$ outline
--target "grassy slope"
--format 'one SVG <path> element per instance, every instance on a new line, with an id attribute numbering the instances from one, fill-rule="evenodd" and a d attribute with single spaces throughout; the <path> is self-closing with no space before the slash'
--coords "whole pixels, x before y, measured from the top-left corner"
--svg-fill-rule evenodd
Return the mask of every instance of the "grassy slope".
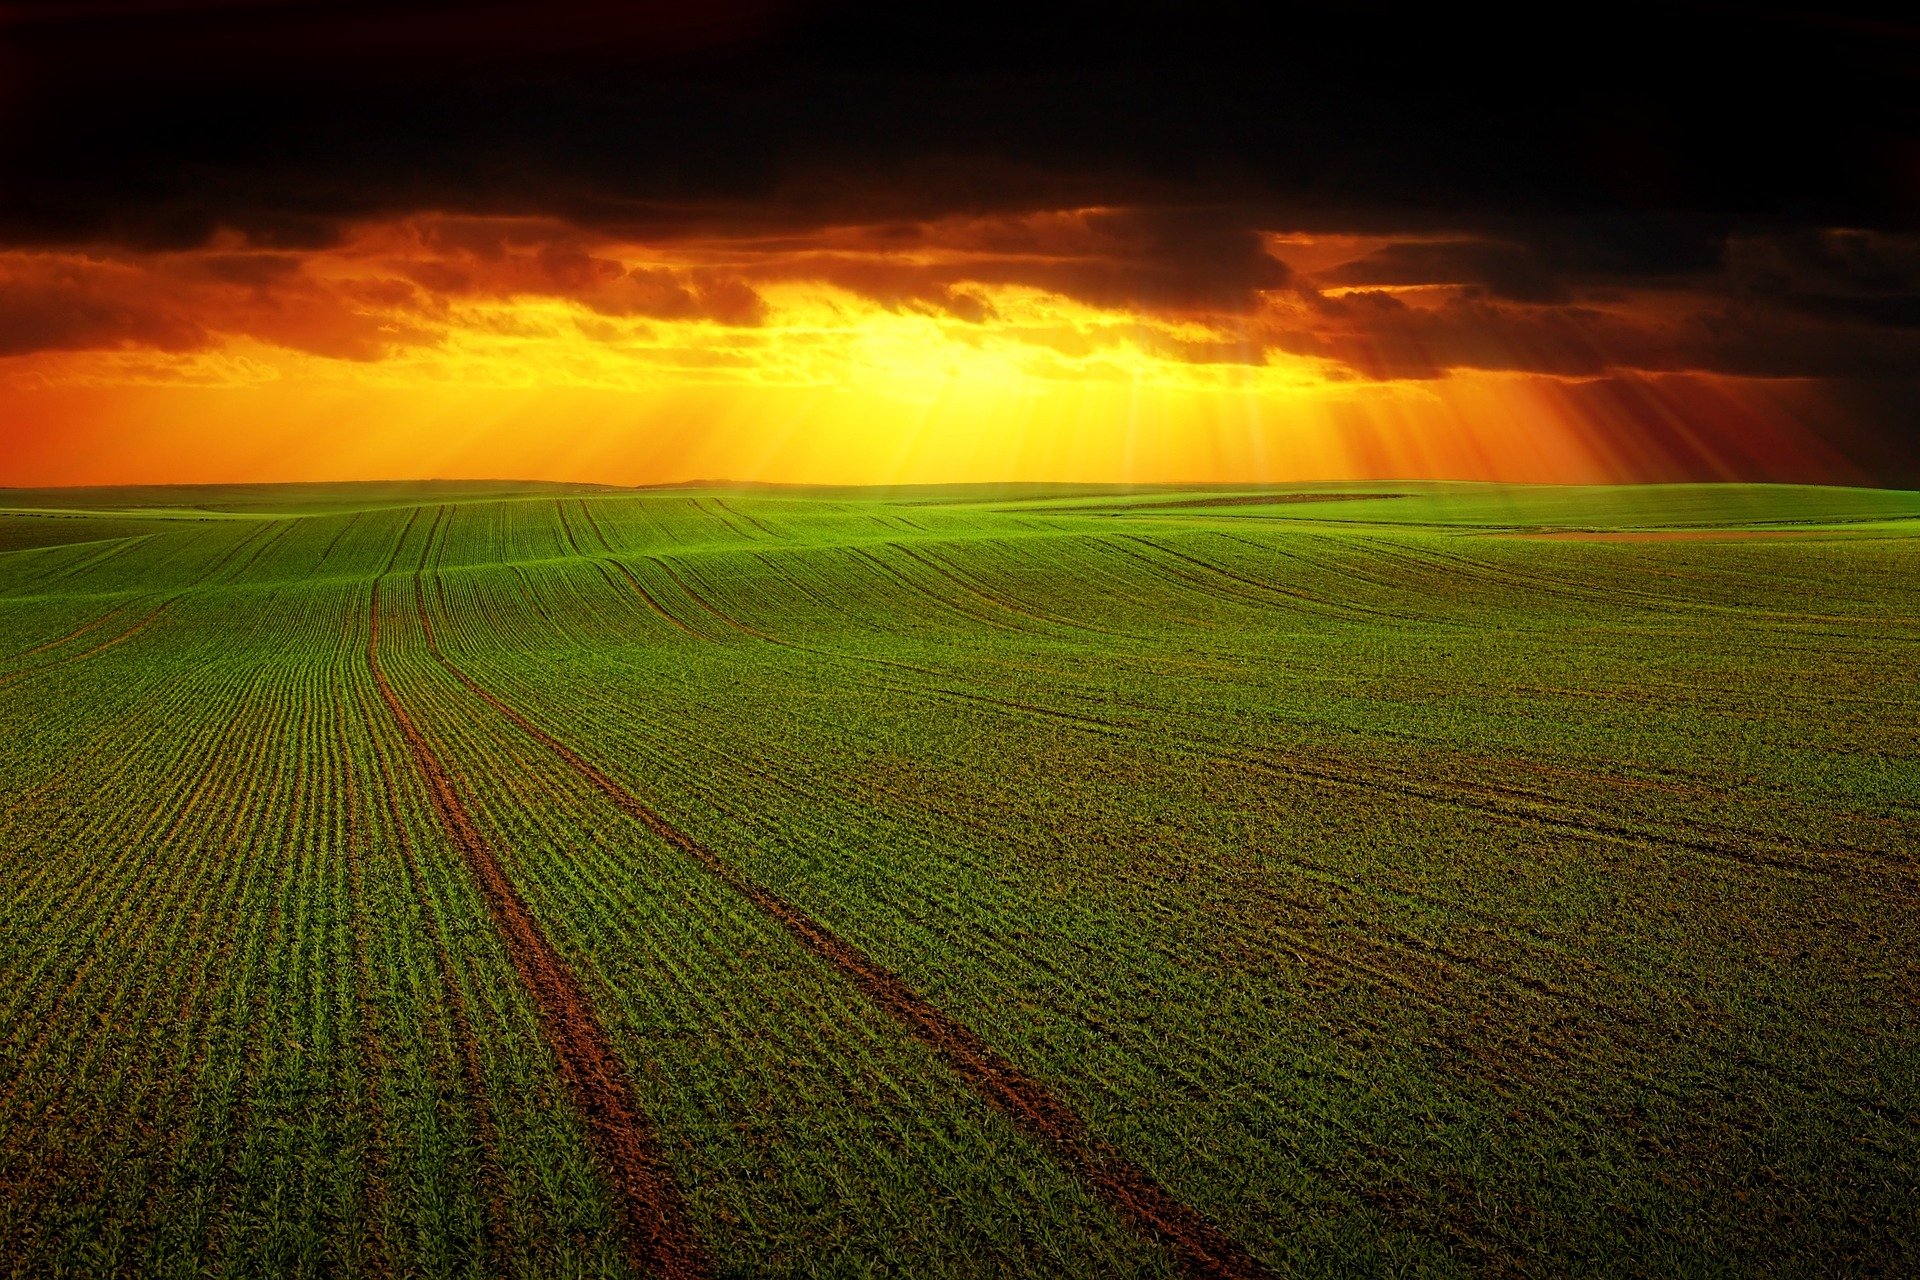
<path id="1" fill-rule="evenodd" d="M 1867 491 L 1689 486 L 1642 490 L 1346 485 L 1373 498 L 1221 504 L 1249 492 L 962 490 L 648 492 L 482 485 L 181 491 L 72 495 L 72 539 L 0 538 L 0 840 L 0 1238 L 25 1270 L 116 1261 L 181 1269 L 208 1253 L 230 1270 L 609 1271 L 605 1194 L 525 998 L 376 698 L 365 663 L 371 581 L 383 573 L 382 660 L 546 933 L 585 983 L 721 1264 L 750 1271 L 1155 1273 L 1171 1265 L 846 982 L 462 688 L 428 652 L 414 592 L 451 660 L 725 858 L 882 962 L 1072 1104 L 1092 1130 L 1282 1271 L 1497 1264 L 1537 1272 L 1914 1265 L 1920 1140 L 1920 929 L 1912 921 L 1920 815 L 1920 496 Z M 1794 528 L 1795 538 L 1602 543 L 1531 538 L 1539 530 Z"/>

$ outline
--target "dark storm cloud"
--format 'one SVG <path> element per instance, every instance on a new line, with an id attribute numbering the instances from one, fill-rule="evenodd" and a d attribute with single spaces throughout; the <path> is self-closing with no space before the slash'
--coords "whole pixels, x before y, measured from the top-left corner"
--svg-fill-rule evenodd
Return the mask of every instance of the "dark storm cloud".
<path id="1" fill-rule="evenodd" d="M 432 217 L 409 220 L 355 247 L 354 252 L 419 287 L 419 296 L 405 300 L 431 310 L 453 299 L 535 297 L 571 300 L 601 315 L 671 320 L 706 319 L 734 325 L 758 324 L 764 317 L 764 300 L 735 272 L 637 267 L 594 252 L 590 239 L 574 226 L 548 219 L 468 219 Z"/>
<path id="2" fill-rule="evenodd" d="M 1920 235 L 1894 235 L 1859 229 L 1816 229 L 1771 236 L 1742 236 L 1729 242 L 1728 261 L 1733 284 L 1741 294 L 1817 317 L 1892 328 L 1920 328 Z"/>
<path id="3" fill-rule="evenodd" d="M 254 313 L 304 342 L 374 355 L 392 340 L 356 331 L 350 300 L 324 325 L 299 321 L 298 254 L 347 242 L 365 222 L 440 213 L 440 233 L 477 239 L 432 250 L 404 270 L 425 309 L 462 292 L 562 295 L 605 315 L 757 321 L 762 288 L 799 270 L 883 302 L 988 322 L 993 304 L 970 284 L 1031 285 L 1100 306 L 1248 321 L 1274 349 L 1325 355 L 1368 377 L 1432 377 L 1460 367 L 1584 376 L 1680 370 L 1902 386 L 1920 366 L 1920 25 L 1897 12 L 1724 5 L 1613 6 L 1568 24 L 1448 8 L 1134 3 L 1067 4 L 505 3 L 51 0 L 0 9 L 0 245 L 134 254 L 210 248 L 203 271 L 249 293 Z M 5 303 L 12 347 L 189 342 L 191 326 L 160 297 L 115 301 L 55 292 Z M 594 253 L 594 242 L 744 245 L 734 268 L 635 268 Z M 1307 272 L 1266 251 L 1269 231 L 1367 237 L 1352 259 Z M 1913 432 L 1920 398 L 1876 391 L 1853 398 L 1892 434 Z M 1259 341 L 1195 345 L 1191 359 L 1260 359 Z M 531 240 L 485 244 L 516 224 Z"/>
<path id="4" fill-rule="evenodd" d="M 1318 299 L 1309 310 L 1269 331 L 1269 340 L 1278 349 L 1337 360 L 1374 379 L 1429 379 L 1463 368 L 1586 378 L 1623 371 L 1711 373 L 1742 377 L 1813 379 L 1910 378 L 1920 366 L 1920 335 L 1907 326 L 1880 324 L 1857 315 L 1819 316 L 1806 306 L 1768 307 L 1730 301 L 1709 292 L 1681 295 L 1662 306 L 1519 305 L 1470 291 L 1432 303 L 1406 301 L 1391 292 L 1363 291 Z"/>
<path id="5" fill-rule="evenodd" d="M 1415 241 L 1390 244 L 1322 276 L 1321 284 L 1335 287 L 1464 285 L 1480 289 L 1496 297 L 1525 302 L 1562 302 L 1570 296 L 1566 287 L 1540 260 L 1530 246 L 1492 241 Z"/>
<path id="6" fill-rule="evenodd" d="M 757 254 L 760 262 L 744 269 L 745 278 L 763 280 L 805 278 L 826 281 L 891 306 L 929 307 L 977 320 L 991 313 L 977 297 L 956 285 L 1021 285 L 1057 293 L 1094 306 L 1169 314 L 1240 315 L 1257 308 L 1264 293 L 1295 287 L 1287 265 L 1269 253 L 1263 235 L 1246 224 L 1246 210 L 1230 206 L 1168 208 L 1065 210 L 1029 214 L 952 217 L 923 222 L 835 228 L 829 236 L 730 241 L 731 252 Z"/>
<path id="7" fill-rule="evenodd" d="M 178 353 L 213 347 L 224 337 L 246 337 L 280 348 L 343 360 L 370 361 L 387 357 L 400 347 L 434 341 L 434 335 L 395 315 L 395 310 L 417 300 L 403 280 L 320 281 L 309 276 L 299 262 L 282 255 L 195 253 L 88 257 L 48 254 L 12 254 L 0 259 L 0 357 L 47 352 L 140 349 Z"/>
<path id="8" fill-rule="evenodd" d="M 188 350 L 203 344 L 209 335 L 191 319 L 161 305 L 107 296 L 78 286 L 73 282 L 8 280 L 0 283 L 0 357 L 39 351 L 98 349 L 134 345 L 173 351 Z"/>
<path id="9" fill-rule="evenodd" d="M 1230 203 L 1301 228 L 1464 226 L 1554 218 L 1696 217 L 1709 232 L 1752 220 L 1885 228 L 1910 225 L 1915 139 L 1912 29 L 1728 9 L 1614 7 L 1566 40 L 1495 15 L 1404 14 L 1382 6 L 1081 5 L 451 4 L 13 4 L 0 30 L 12 72 L 0 229 L 17 241 L 115 240 L 154 248 L 193 245 L 224 225 L 286 248 L 324 242 L 338 219 L 420 210 L 547 214 L 654 231 L 818 225 L 1055 207 Z M 1614 236 L 1612 251 L 1644 255 L 1651 270 L 1673 246 Z"/>

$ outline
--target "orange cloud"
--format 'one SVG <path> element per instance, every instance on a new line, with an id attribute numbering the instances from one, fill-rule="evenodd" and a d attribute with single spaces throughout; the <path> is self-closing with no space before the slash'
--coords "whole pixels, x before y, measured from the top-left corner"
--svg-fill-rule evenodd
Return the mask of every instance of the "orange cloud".
<path id="1" fill-rule="evenodd" d="M 557 219 L 423 215 L 355 224 L 325 247 L 273 250 L 227 235 L 195 250 L 0 251 L 0 402 L 23 431 L 60 432 L 53 407 L 140 405 L 170 426 L 171 457 L 226 469 L 256 455 L 221 439 L 240 422 L 305 420 L 305 405 L 326 405 L 336 456 L 401 475 L 457 465 L 469 474 L 551 474 L 554 432 L 578 430 L 577 478 L 676 479 L 675 466 L 756 479 L 1212 478 L 1410 474 L 1565 479 L 1855 475 L 1847 458 L 1797 427 L 1792 395 L 1764 389 L 1775 377 L 1864 376 L 1912 357 L 1911 334 L 1896 327 L 1860 328 L 1846 311 L 1897 304 L 1903 247 L 1886 241 L 1739 248 L 1744 294 L 1692 274 L 1630 279 L 1544 248 L 1477 238 L 1259 234 L 1222 209 L 1175 209 L 1078 209 L 836 226 L 813 231 L 632 240 Z M 1827 311 L 1770 304 L 1757 284 L 1784 271 L 1826 281 Z M 510 404 L 513 418 L 478 452 L 438 436 Z M 81 464 L 38 441 L 11 454 L 40 480 Z M 635 441 L 665 423 L 717 442 L 668 454 Z M 283 442 L 267 459 L 333 475 L 312 451 Z M 593 430 L 555 424 L 586 403 Z M 530 430 L 541 445 L 524 458 L 511 430 Z"/>

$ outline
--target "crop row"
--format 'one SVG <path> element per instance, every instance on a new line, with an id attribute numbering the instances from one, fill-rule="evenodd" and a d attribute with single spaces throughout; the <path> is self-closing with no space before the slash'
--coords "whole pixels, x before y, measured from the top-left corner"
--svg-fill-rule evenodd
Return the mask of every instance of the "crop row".
<path id="1" fill-rule="evenodd" d="M 566 494 L 150 521 L 153 532 L 0 555 L 0 715 L 0 1247 L 16 1273 L 601 1274 L 704 1258 L 720 1271 L 1135 1274 L 1487 1267 L 1557 1271 L 1910 1263 L 1920 955 L 1912 919 L 1920 780 L 1913 744 L 1914 551 L 1899 539 L 1769 545 L 1577 544 L 1418 529 L 1286 527 L 1233 508 L 1187 514 L 706 493 Z M 679 1253 L 635 1246 L 684 1228 Z M 683 1225 L 645 1216 L 679 1198 Z"/>

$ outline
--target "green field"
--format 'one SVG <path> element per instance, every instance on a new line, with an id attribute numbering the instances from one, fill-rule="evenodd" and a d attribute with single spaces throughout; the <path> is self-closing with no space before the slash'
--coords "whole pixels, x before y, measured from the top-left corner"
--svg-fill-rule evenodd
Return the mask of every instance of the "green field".
<path id="1" fill-rule="evenodd" d="M 454 484 L 0 492 L 0 1247 L 11 1275 L 1042 1275 L 1911 1273 L 1920 1268 L 1920 493 L 1781 487 L 1522 488 L 1381 484 L 1263 490 L 608 488 Z"/>

